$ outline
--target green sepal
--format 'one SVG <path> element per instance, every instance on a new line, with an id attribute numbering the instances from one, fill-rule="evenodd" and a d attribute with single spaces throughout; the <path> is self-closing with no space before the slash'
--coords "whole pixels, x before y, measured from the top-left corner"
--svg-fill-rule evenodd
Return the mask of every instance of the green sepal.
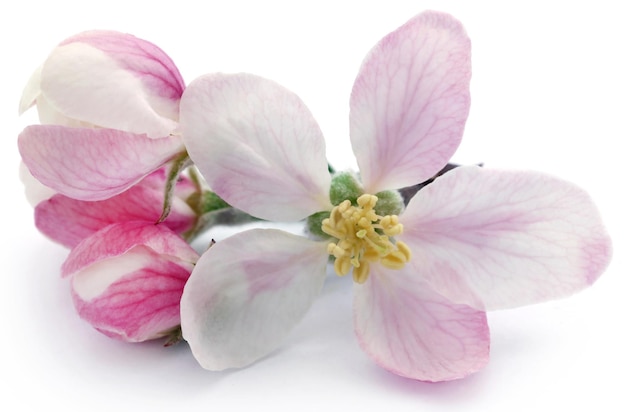
<path id="1" fill-rule="evenodd" d="M 231 206 L 217 195 L 213 192 L 209 191 L 205 191 L 202 195 L 202 214 L 228 208 Z"/>
<path id="2" fill-rule="evenodd" d="M 318 212 L 312 215 L 307 218 L 306 227 L 308 233 L 319 239 L 328 239 L 332 238 L 329 235 L 322 231 L 322 223 L 324 219 L 329 218 L 331 212 L 327 211 L 321 211 L 323 212 Z"/>

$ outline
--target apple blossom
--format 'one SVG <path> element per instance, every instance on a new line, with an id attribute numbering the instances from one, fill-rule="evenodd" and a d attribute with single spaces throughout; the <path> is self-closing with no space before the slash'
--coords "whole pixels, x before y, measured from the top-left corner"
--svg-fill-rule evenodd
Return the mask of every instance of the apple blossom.
<path id="1" fill-rule="evenodd" d="M 19 136 L 18 143 L 23 160 L 32 175 L 44 185 L 64 195 L 81 200 L 102 200 L 122 192 L 185 151 L 180 138 L 175 135 L 178 127 L 179 101 L 184 89 L 183 79 L 171 59 L 157 46 L 131 35 L 110 31 L 88 31 L 69 38 L 57 46 L 31 78 L 24 91 L 20 104 L 20 113 L 36 104 L 42 124 L 27 127 Z"/>
<path id="2" fill-rule="evenodd" d="M 428 180 L 441 170 L 459 145 L 469 109 L 470 42 L 460 23 L 447 14 L 428 12 L 418 15 L 380 41 L 366 57 L 354 84 L 350 101 L 350 138 L 360 171 L 359 176 L 344 173 L 331 176 L 327 168 L 323 136 L 311 113 L 296 95 L 272 81 L 246 74 L 204 76 L 189 84 L 181 101 L 182 133 L 189 155 L 214 191 L 228 203 L 256 217 L 277 221 L 295 221 L 306 218 L 315 240 L 272 229 L 245 231 L 219 242 L 200 257 L 186 285 L 181 302 L 182 331 L 200 365 L 211 370 L 246 366 L 274 350 L 308 310 L 323 285 L 329 254 L 338 275 L 352 274 L 354 281 L 354 324 L 360 347 L 380 365 L 393 373 L 418 380 L 439 381 L 460 378 L 485 367 L 489 356 L 489 331 L 485 312 L 565 297 L 592 285 L 610 261 L 611 244 L 598 212 L 586 192 L 572 184 L 540 173 L 490 170 L 470 166 L 453 169 L 419 191 L 405 207 L 396 189 Z"/>
<path id="3" fill-rule="evenodd" d="M 163 337 L 172 332 L 180 323 L 179 303 L 184 285 L 198 257 L 197 253 L 181 238 L 162 224 L 156 225 L 152 222 L 132 221 L 109 225 L 86 238 L 72 250 L 62 267 L 62 275 L 71 279 L 72 294 L 75 306 L 80 316 L 105 335 L 129 342 L 138 342 Z"/>

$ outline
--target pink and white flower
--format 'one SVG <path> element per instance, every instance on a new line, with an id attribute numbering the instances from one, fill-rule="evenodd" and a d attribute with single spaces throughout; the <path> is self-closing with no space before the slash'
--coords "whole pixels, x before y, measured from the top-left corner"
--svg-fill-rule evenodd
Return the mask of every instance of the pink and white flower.
<path id="1" fill-rule="evenodd" d="M 83 240 L 70 253 L 62 268 L 62 276 L 71 278 L 72 296 L 79 315 L 99 331 L 108 336 L 130 342 L 140 342 L 165 336 L 180 324 L 179 304 L 183 289 L 198 257 L 197 253 L 180 237 L 163 225 L 156 225 L 151 222 L 134 221 L 113 224 L 106 227 Z"/>
<path id="2" fill-rule="evenodd" d="M 592 285 L 610 261 L 611 243 L 590 196 L 573 184 L 535 172 L 513 172 L 462 166 L 440 177 L 419 192 L 399 215 L 378 212 L 376 201 L 388 192 L 432 178 L 447 162 L 459 144 L 469 110 L 470 42 L 460 23 L 446 14 L 427 12 L 417 16 L 381 40 L 367 56 L 356 79 L 350 101 L 350 134 L 363 185 L 358 201 L 329 201 L 331 178 L 327 170 L 323 136 L 312 115 L 296 95 L 273 82 L 247 74 L 203 76 L 190 84 L 181 101 L 182 132 L 188 152 L 215 192 L 233 206 L 258 217 L 278 221 L 299 220 L 324 210 L 331 213 L 321 224 L 327 240 L 312 240 L 272 229 L 245 231 L 217 243 L 200 258 L 185 288 L 180 306 L 183 334 L 202 367 L 212 370 L 246 366 L 274 350 L 312 304 L 324 281 L 329 253 L 334 256 L 336 273 L 354 272 L 354 324 L 360 345 L 379 365 L 397 374 L 418 380 L 439 381 L 463 377 L 484 367 L 489 357 L 489 333 L 485 310 L 514 307 L 566 296 Z"/>
<path id="3" fill-rule="evenodd" d="M 36 104 L 42 125 L 29 126 L 19 135 L 18 144 L 23 160 L 32 175 L 44 185 L 64 195 L 81 200 L 102 200 L 122 192 L 165 164 L 184 149 L 180 137 L 176 136 L 178 125 L 179 102 L 185 86 L 182 77 L 171 59 L 157 46 L 131 35 L 110 31 L 88 31 L 66 39 L 54 49 L 43 64 L 33 75 L 25 89 L 20 104 L 20 113 Z"/>
<path id="4" fill-rule="evenodd" d="M 96 201 L 81 201 L 59 194 L 38 203 L 35 208 L 35 226 L 44 234 L 53 240 L 68 247 L 72 248 L 85 238 L 111 224 L 139 220 L 157 222 L 162 215 L 164 200 L 164 190 L 167 178 L 166 171 L 162 168 L 151 174 L 135 185 L 120 194 L 104 200 Z M 185 200 L 196 191 L 196 187 L 188 177 L 180 176 L 176 184 L 174 195 L 170 202 L 170 212 L 162 224 L 176 233 L 181 235 L 193 228 L 198 217 Z"/>

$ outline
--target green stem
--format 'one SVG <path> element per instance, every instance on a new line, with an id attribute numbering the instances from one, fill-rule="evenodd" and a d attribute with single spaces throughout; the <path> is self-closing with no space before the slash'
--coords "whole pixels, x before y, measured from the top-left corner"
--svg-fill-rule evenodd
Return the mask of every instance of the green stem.
<path id="1" fill-rule="evenodd" d="M 172 164 L 167 176 L 164 197 L 162 213 L 157 222 L 157 224 L 163 222 L 169 214 L 171 210 L 171 206 L 177 181 L 180 174 L 183 170 L 191 164 L 191 161 L 186 151 L 181 153 L 172 160 Z"/>

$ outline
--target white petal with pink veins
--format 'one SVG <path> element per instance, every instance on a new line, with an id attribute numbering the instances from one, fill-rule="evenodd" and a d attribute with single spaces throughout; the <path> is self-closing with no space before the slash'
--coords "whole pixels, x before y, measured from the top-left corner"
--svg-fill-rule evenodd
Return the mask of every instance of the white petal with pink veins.
<path id="1" fill-rule="evenodd" d="M 189 85 L 182 98 L 180 119 L 183 138 L 190 156 L 208 182 L 213 191 L 233 206 L 259 218 L 277 221 L 295 221 L 319 211 L 332 209 L 329 199 L 330 177 L 328 173 L 324 139 L 318 125 L 304 103 L 292 92 L 269 80 L 247 74 L 214 74 L 200 77 Z"/>
<path id="2" fill-rule="evenodd" d="M 268 354 L 278 347 L 290 331 L 302 318 L 321 289 L 326 275 L 327 256 L 325 244 L 276 230 L 256 229 L 239 233 L 217 243 L 201 256 L 185 288 L 181 302 L 181 320 L 183 335 L 201 366 L 210 370 L 220 370 L 246 366 Z"/>
<path id="3" fill-rule="evenodd" d="M 177 128 L 178 103 L 184 86 L 176 84 L 179 96 L 162 96 L 162 89 L 178 79 L 175 75 L 172 79 L 161 78 L 162 72 L 152 72 L 154 66 L 161 70 L 160 62 L 154 62 L 152 56 L 144 56 L 141 49 L 135 50 L 136 55 L 132 55 L 132 49 L 127 51 L 123 58 L 127 60 L 132 58 L 142 60 L 144 64 L 144 73 L 136 71 L 117 56 L 82 42 L 74 42 L 57 47 L 46 60 L 41 75 L 41 92 L 55 110 L 72 119 L 102 127 L 111 128 L 137 133 L 145 133 L 152 137 L 166 136 Z M 149 83 L 142 78 L 148 78 Z"/>
<path id="4" fill-rule="evenodd" d="M 371 270 L 369 279 L 363 285 L 355 284 L 354 318 L 357 337 L 362 348 L 379 365 L 396 374 L 413 379 L 427 381 L 443 381 L 462 378 L 483 368 L 489 360 L 489 331 L 485 313 L 464 305 L 454 304 L 433 290 L 408 267 L 402 270 L 392 270 L 376 267 Z"/>
<path id="5" fill-rule="evenodd" d="M 410 265 L 438 291 L 454 301 L 467 303 L 479 308 L 493 309 L 514 307 L 568 296 L 592 284 L 607 267 L 611 254 L 611 242 L 595 206 L 586 192 L 571 183 L 539 173 L 491 170 L 474 167 L 459 167 L 437 179 L 419 192 L 411 201 L 401 218 L 404 225 L 402 240 L 409 245 L 413 253 Z"/>
<path id="6" fill-rule="evenodd" d="M 18 146 L 24 162 L 32 175 L 45 185 L 69 197 L 81 200 L 102 200 L 120 193 L 163 165 L 183 149 L 180 137 L 166 137 L 152 140 L 145 135 L 138 135 L 110 129 L 94 129 L 72 128 L 51 125 L 47 126 L 34 125 L 26 128 L 18 137 Z"/>
<path id="7" fill-rule="evenodd" d="M 446 164 L 460 143 L 470 105 L 469 84 L 471 75 L 470 42 L 460 22 L 445 13 L 425 12 L 415 17 L 380 41 L 365 59 L 355 82 L 350 99 L 350 136 L 366 191 L 370 193 L 413 185 L 431 178 Z"/>

